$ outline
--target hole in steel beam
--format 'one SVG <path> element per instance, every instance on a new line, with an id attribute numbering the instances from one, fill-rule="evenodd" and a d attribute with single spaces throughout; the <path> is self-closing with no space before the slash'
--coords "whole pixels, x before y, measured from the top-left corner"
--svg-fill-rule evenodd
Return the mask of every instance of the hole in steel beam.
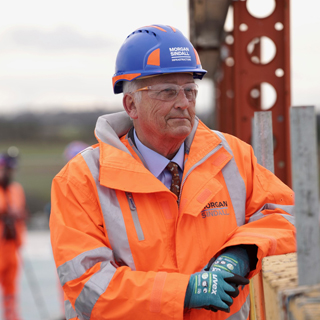
<path id="1" fill-rule="evenodd" d="M 230 89 L 226 91 L 226 96 L 231 99 L 235 98 L 234 97 L 234 91 Z"/>
<path id="2" fill-rule="evenodd" d="M 254 99 L 258 99 L 260 96 L 260 90 L 256 88 L 252 89 L 250 92 L 250 96 Z"/>
<path id="3" fill-rule="evenodd" d="M 234 65 L 234 59 L 232 57 L 228 57 L 225 61 L 226 65 L 229 67 L 235 66 Z"/>
<path id="4" fill-rule="evenodd" d="M 228 9 L 228 10 L 224 26 L 224 30 L 227 32 L 229 32 L 233 31 L 234 27 L 233 22 L 233 7 L 231 4 Z"/>
<path id="5" fill-rule="evenodd" d="M 225 41 L 228 45 L 232 45 L 234 42 L 234 37 L 231 35 L 227 35 L 225 39 Z"/>
<path id="6" fill-rule="evenodd" d="M 262 19 L 267 17 L 271 15 L 274 11 L 276 6 L 276 4 L 275 0 L 262 0 L 264 1 L 258 0 L 247 0 L 246 6 L 248 11 L 253 17 Z"/>
<path id="7" fill-rule="evenodd" d="M 244 32 L 248 30 L 248 28 L 247 24 L 243 23 L 239 25 L 239 30 L 243 32 Z"/>
<path id="8" fill-rule="evenodd" d="M 284 73 L 284 70 L 280 68 L 279 68 L 275 70 L 275 75 L 278 77 L 283 77 Z"/>
<path id="9" fill-rule="evenodd" d="M 277 24 L 276 22 L 274 26 L 277 31 L 279 31 L 283 30 L 284 27 L 282 23 L 281 22 L 277 22 Z"/>
<path id="10" fill-rule="evenodd" d="M 260 64 L 264 65 L 272 61 L 274 58 L 276 54 L 276 46 L 274 42 L 269 38 L 265 36 L 261 36 L 263 37 L 257 37 L 250 41 L 247 47 L 247 52 L 249 56 L 250 61 L 256 64 Z"/>
<path id="11" fill-rule="evenodd" d="M 262 82 L 253 86 L 249 92 L 249 98 L 248 96 L 250 106 L 254 108 L 256 110 L 260 110 L 265 111 L 271 109 L 274 105 L 277 99 L 277 93 L 274 87 L 270 84 L 266 82 Z"/>

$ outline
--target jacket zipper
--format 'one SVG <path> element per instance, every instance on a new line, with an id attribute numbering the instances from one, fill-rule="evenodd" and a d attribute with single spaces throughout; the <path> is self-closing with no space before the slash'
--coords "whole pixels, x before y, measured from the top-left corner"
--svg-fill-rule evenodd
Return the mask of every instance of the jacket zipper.
<path id="1" fill-rule="evenodd" d="M 145 240 L 142 228 L 140 222 L 136 207 L 133 197 L 132 193 L 130 192 L 126 192 L 126 194 L 129 206 L 136 231 L 139 242 Z"/>

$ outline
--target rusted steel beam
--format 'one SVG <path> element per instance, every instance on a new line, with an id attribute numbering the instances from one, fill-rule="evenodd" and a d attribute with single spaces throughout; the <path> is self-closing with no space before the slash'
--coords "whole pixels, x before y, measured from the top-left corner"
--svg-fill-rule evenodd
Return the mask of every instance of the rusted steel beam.
<path id="1" fill-rule="evenodd" d="M 224 44 L 228 49 L 229 57 L 222 55 L 220 73 L 217 81 L 219 105 L 219 112 L 223 109 L 226 100 L 234 112 L 228 116 L 233 118 L 235 122 L 225 121 L 223 111 L 220 114 L 218 130 L 234 134 L 244 141 L 250 143 L 252 139 L 251 122 L 255 111 L 272 111 L 272 116 L 274 140 L 274 163 L 275 173 L 282 181 L 291 186 L 290 134 L 289 129 L 289 109 L 291 104 L 290 79 L 290 0 L 276 0 L 274 10 L 267 16 L 262 18 L 254 16 L 248 9 L 248 1 L 236 1 L 232 2 L 234 21 L 234 27 L 232 32 L 233 42 Z M 274 54 L 266 57 L 265 52 L 270 49 Z M 229 101 L 230 97 L 234 101 Z"/>

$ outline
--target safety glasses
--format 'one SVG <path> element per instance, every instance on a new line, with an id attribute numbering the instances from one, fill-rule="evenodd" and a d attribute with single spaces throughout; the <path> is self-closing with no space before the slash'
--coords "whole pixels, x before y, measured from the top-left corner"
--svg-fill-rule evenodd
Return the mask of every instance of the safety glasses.
<path id="1" fill-rule="evenodd" d="M 164 84 L 158 84 L 141 88 L 133 92 L 132 93 L 132 94 L 140 91 L 148 91 L 148 94 L 150 98 L 163 101 L 171 101 L 175 99 L 178 95 L 181 89 L 184 93 L 188 101 L 195 101 L 197 96 L 198 90 L 198 85 L 194 83 L 189 83 L 181 86 L 174 84 L 166 83 L 162 83 Z"/>

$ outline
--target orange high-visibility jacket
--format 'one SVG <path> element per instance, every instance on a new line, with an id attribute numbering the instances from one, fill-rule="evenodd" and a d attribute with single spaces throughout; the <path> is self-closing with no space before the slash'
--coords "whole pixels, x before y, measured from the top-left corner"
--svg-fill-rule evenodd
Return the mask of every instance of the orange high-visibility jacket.
<path id="1" fill-rule="evenodd" d="M 3 297 L 5 313 L 7 315 L 15 313 L 15 310 L 17 287 L 16 285 L 19 265 L 18 257 L 17 255 L 19 248 L 23 242 L 26 229 L 25 226 L 26 211 L 25 204 L 25 195 L 22 187 L 18 182 L 13 182 L 5 189 L 0 186 L 0 265 L 0 284 L 3 290 Z M 16 237 L 8 240 L 4 235 L 5 223 L 4 223 L 6 216 L 14 217 L 13 223 Z"/>
<path id="2" fill-rule="evenodd" d="M 245 287 L 234 301 L 230 313 L 208 311 L 204 309 L 183 310 L 184 300 L 190 274 L 201 270 L 213 256 L 226 247 L 242 244 L 256 245 L 258 262 L 255 270 L 250 273 L 250 278 L 261 269 L 261 261 L 264 256 L 282 254 L 295 251 L 295 228 L 293 224 L 293 192 L 274 175 L 258 164 L 251 147 L 233 136 L 212 131 L 197 119 L 192 132 L 185 142 L 185 160 L 179 205 L 176 196 L 146 168 L 127 132 L 133 125 L 125 111 L 100 117 L 95 130 L 98 144 L 84 151 L 69 162 L 53 180 L 52 189 L 52 207 L 50 224 L 53 253 L 61 283 L 68 299 L 65 304 L 67 319 L 122 319 L 207 319 L 247 319 L 249 315 L 249 287 Z"/>
<path id="3" fill-rule="evenodd" d="M 26 208 L 26 203 L 24 191 L 22 186 L 17 182 L 11 182 L 5 191 L 4 187 L 0 187 L 0 213 L 1 217 L 4 217 L 4 215 L 7 215 L 15 217 L 15 227 L 17 237 L 14 242 L 18 249 L 23 241 L 25 230 Z M 2 218 L 0 218 L 0 243 L 7 241 L 2 237 L 4 230 L 3 231 L 4 226 Z M 14 251 L 12 254 L 16 254 Z"/>

